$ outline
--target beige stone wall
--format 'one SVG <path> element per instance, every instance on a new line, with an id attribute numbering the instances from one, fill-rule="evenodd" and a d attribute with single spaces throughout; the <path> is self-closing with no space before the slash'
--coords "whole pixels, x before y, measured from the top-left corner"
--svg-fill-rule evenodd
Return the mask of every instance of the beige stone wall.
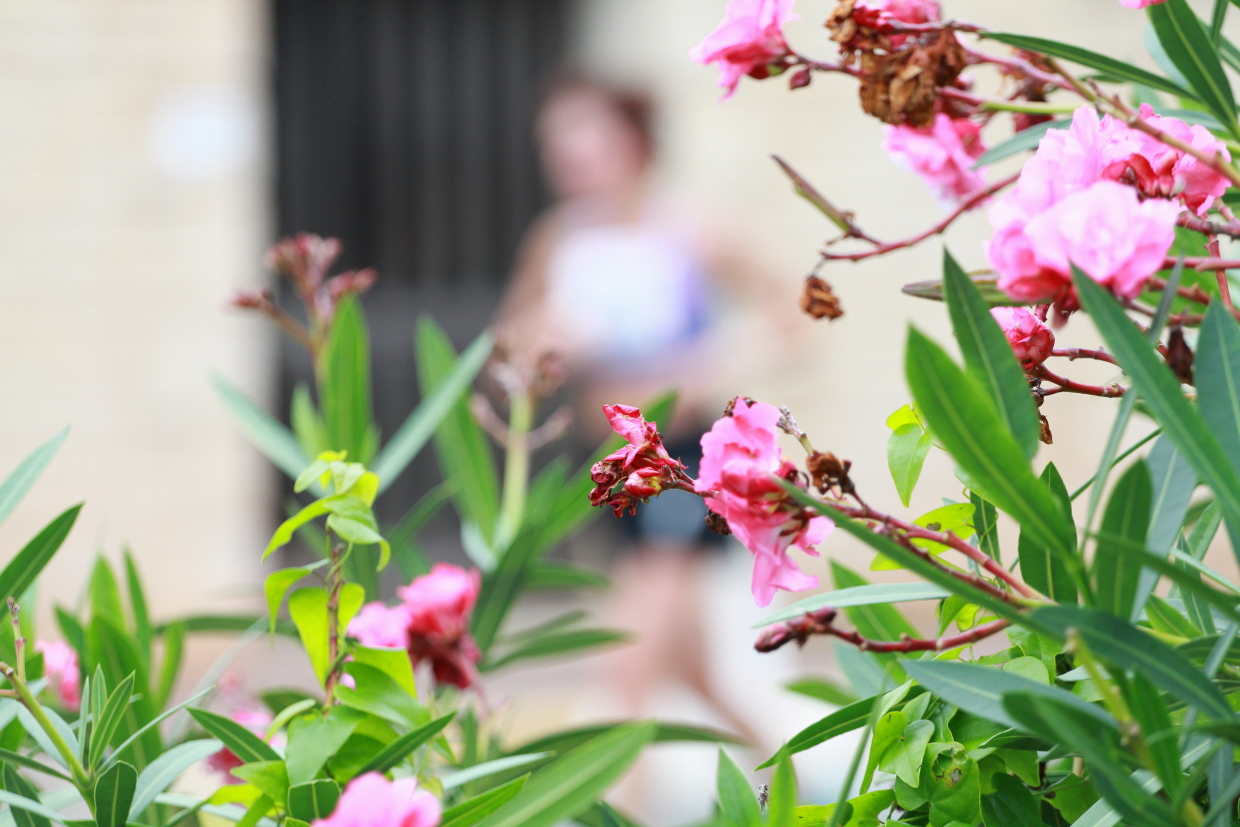
<path id="1" fill-rule="evenodd" d="M 156 616 L 257 604 L 257 561 L 270 508 L 274 476 L 233 427 L 208 383 L 208 371 L 217 371 L 260 396 L 271 386 L 271 341 L 257 324 L 223 309 L 233 287 L 260 279 L 259 258 L 269 230 L 264 129 L 266 38 L 265 4 L 248 0 L 8 0 L 0 5 L 0 389 L 0 474 L 67 423 L 73 431 L 48 472 L 0 532 L 0 559 L 7 559 L 50 518 L 75 501 L 87 502 L 76 528 L 43 579 L 42 604 L 76 601 L 96 549 L 116 560 L 127 542 L 140 560 Z"/>

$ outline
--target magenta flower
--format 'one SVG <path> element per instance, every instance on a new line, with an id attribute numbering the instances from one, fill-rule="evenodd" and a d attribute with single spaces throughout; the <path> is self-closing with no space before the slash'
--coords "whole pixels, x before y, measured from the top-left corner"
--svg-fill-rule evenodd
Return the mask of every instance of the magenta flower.
<path id="1" fill-rule="evenodd" d="M 692 485 L 682 464 L 667 453 L 656 424 L 645 421 L 639 408 L 623 405 L 604 405 L 603 410 L 615 432 L 626 439 L 628 444 L 592 466 L 591 476 L 596 486 L 589 495 L 591 504 L 597 506 L 610 505 L 618 517 L 627 509 L 634 514 L 638 502 L 657 495 L 666 488 Z M 613 495 L 612 491 L 623 479 L 624 483 L 622 490 Z"/>
<path id="2" fill-rule="evenodd" d="M 852 17 L 858 24 L 881 31 L 888 30 L 892 22 L 919 24 L 935 22 L 941 19 L 941 10 L 937 0 L 857 0 L 853 8 Z M 911 35 L 907 34 L 889 33 L 888 38 L 892 49 L 899 49 Z"/>
<path id="3" fill-rule="evenodd" d="M 796 480 L 796 467 L 783 459 L 777 444 L 778 409 L 766 403 L 747 404 L 738 398 L 732 415 L 721 418 L 702 439 L 703 456 L 696 491 L 706 495 L 707 506 L 725 519 L 733 534 L 755 557 L 751 588 L 757 605 L 768 606 L 776 590 L 801 591 L 818 585 L 818 578 L 803 573 L 787 555 L 788 548 L 794 545 L 816 556 L 813 547 L 827 537 L 834 525 L 828 518 L 810 515 L 779 486 L 774 477 Z"/>
<path id="4" fill-rule="evenodd" d="M 1055 336 L 1048 326 L 1037 316 L 1026 308 L 1010 307 L 997 307 L 991 309 L 991 314 L 999 324 L 1019 361 L 1027 368 L 1035 366 L 1045 361 L 1050 355 L 1055 343 Z"/>
<path id="5" fill-rule="evenodd" d="M 481 585 L 478 569 L 466 570 L 451 564 L 437 563 L 428 574 L 415 578 L 409 586 L 396 589 L 402 603 L 392 608 L 378 602 L 367 604 L 349 624 L 347 633 L 362 645 L 369 647 L 406 649 L 415 666 L 424 659 L 429 661 L 437 681 L 467 688 L 476 680 L 475 665 L 482 657 L 469 633 L 469 622 Z"/>
<path id="6" fill-rule="evenodd" d="M 410 777 L 389 781 L 380 773 L 370 772 L 355 778 L 348 784 L 331 815 L 313 822 L 314 827 L 436 827 L 441 822 L 442 804 L 432 793 L 418 788 L 417 779 Z"/>
<path id="7" fill-rule="evenodd" d="M 729 0 L 724 18 L 715 30 L 704 38 L 689 54 L 691 59 L 704 65 L 716 62 L 721 72 L 719 86 L 726 88 L 724 99 L 732 97 L 742 75 L 763 79 L 770 75 L 769 66 L 789 55 L 789 49 L 782 32 L 782 26 L 786 21 L 800 19 L 791 12 L 796 0 Z"/>
<path id="8" fill-rule="evenodd" d="M 62 707 L 70 711 L 77 711 L 81 703 L 80 670 L 77 651 L 67 643 L 60 641 L 37 641 L 34 649 L 43 655 L 44 675 L 57 700 Z"/>
<path id="9" fill-rule="evenodd" d="M 1164 2 L 1166 0 L 1118 0 L 1121 6 L 1132 9 L 1141 9 Z"/>
<path id="10" fill-rule="evenodd" d="M 980 138 L 980 127 L 966 119 L 954 119 L 940 112 L 931 124 L 920 128 L 907 125 L 885 126 L 882 147 L 897 164 L 921 176 L 944 207 L 951 208 L 986 185 L 981 172 L 972 168 L 974 161 L 986 150 Z"/>

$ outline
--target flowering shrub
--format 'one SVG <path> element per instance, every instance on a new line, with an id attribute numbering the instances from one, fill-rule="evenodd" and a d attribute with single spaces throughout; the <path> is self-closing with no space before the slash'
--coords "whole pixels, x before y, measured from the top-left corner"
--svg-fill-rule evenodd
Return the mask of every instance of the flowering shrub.
<path id="1" fill-rule="evenodd" d="M 1157 74 L 1078 46 L 952 21 L 937 4 L 841 0 L 825 22 L 840 53 L 829 61 L 804 56 L 770 29 L 728 24 L 762 5 L 734 2 L 710 46 L 726 31 L 738 51 L 757 42 L 782 44 L 752 79 L 789 71 L 792 90 L 827 72 L 856 77 L 861 107 L 886 123 L 883 145 L 895 161 L 918 173 L 951 212 L 935 226 L 900 241 L 881 242 L 782 161 L 797 190 L 841 230 L 808 280 L 800 305 L 814 318 L 839 319 L 842 304 L 823 277 L 824 265 L 888 254 L 942 233 L 961 215 L 986 205 L 994 234 L 968 257 L 991 266 L 969 273 L 945 253 L 942 277 L 906 286 L 906 293 L 945 302 L 963 364 L 915 328 L 909 329 L 905 365 L 911 403 L 890 416 L 889 466 L 904 507 L 935 445 L 954 461 L 963 487 L 926 515 L 906 517 L 882 506 L 883 492 L 858 492 L 847 461 L 816 449 L 788 410 L 738 397 L 702 441 L 705 461 L 692 489 L 707 500 L 715 529 L 730 532 L 754 555 L 754 599 L 765 606 L 776 589 L 803 591 L 817 582 L 785 557 L 793 543 L 832 554 L 813 524 L 825 518 L 875 551 L 873 569 L 906 568 L 917 581 L 876 585 L 832 562 L 836 590 L 804 598 L 768 616 L 755 645 L 760 652 L 826 635 L 854 652 L 844 659 L 852 689 L 819 683 L 812 694 L 841 701 L 840 708 L 790 738 L 763 766 L 776 767 L 770 788 L 753 797 L 742 771 L 721 755 L 717 823 L 731 825 L 920 825 L 960 827 L 1235 824 L 1240 785 L 1234 669 L 1240 587 L 1202 561 L 1222 524 L 1240 561 L 1240 330 L 1223 243 L 1240 237 L 1233 205 L 1240 172 L 1230 161 L 1240 135 L 1230 76 L 1240 62 L 1222 30 L 1231 3 L 1219 0 L 1202 21 L 1185 0 L 1120 0 L 1120 6 L 1146 9 Z M 1064 392 L 1097 396 L 1116 418 L 1094 474 L 1070 489 L 1054 464 L 1035 460 L 1039 442 L 1051 443 L 1047 398 Z M 791 755 L 863 729 L 839 803 L 798 805 Z M 1106 343 L 1106 350 L 1056 346 L 1079 312 L 1087 312 Z M 1061 374 L 1060 360 L 1096 360 L 1112 367 L 1118 381 L 1094 386 Z M 919 637 L 895 604 L 937 600 L 938 631 Z M 1123 441 L 1138 401 L 1157 427 L 1126 448 Z M 1019 174 L 990 181 L 987 165 L 1032 149 Z M 777 430 L 796 438 L 806 453 L 800 464 L 779 453 Z M 1000 91 L 983 95 L 965 70 L 996 73 Z M 1002 548 L 997 526 L 1010 520 L 1020 531 L 1016 550 Z M 733 89 L 741 74 L 724 63 L 724 81 Z M 1010 137 L 1002 138 L 1004 113 L 1012 113 Z M 629 509 L 642 508 L 640 492 L 630 492 Z"/>

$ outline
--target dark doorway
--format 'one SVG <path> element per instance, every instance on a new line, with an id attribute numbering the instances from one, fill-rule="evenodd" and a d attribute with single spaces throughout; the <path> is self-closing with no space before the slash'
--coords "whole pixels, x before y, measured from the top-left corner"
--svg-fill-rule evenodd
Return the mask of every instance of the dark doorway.
<path id="1" fill-rule="evenodd" d="M 568 0 L 276 0 L 274 7 L 278 222 L 281 235 L 304 231 L 341 238 L 345 246 L 339 268 L 376 267 L 381 281 L 364 299 L 372 330 L 376 414 L 384 434 L 390 435 L 418 401 L 411 344 L 416 317 L 432 314 L 460 348 L 485 328 L 500 300 L 522 232 L 544 203 L 531 132 L 538 92 L 561 59 Z M 391 520 L 439 478 L 432 455 L 425 451 L 384 499 L 382 516 Z M 281 357 L 282 411 L 297 379 L 309 377 L 309 362 L 295 346 L 287 345 Z"/>

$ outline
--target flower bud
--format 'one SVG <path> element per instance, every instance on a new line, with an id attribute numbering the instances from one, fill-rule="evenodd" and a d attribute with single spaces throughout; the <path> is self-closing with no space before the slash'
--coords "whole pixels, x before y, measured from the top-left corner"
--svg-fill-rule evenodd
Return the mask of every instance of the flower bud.
<path id="1" fill-rule="evenodd" d="M 1017 358 L 1026 369 L 1039 365 L 1049 357 L 1054 347 L 1055 336 L 1048 326 L 1040 319 L 1026 308 L 1014 307 L 997 307 L 991 309 L 992 315 L 1000 325 Z"/>

